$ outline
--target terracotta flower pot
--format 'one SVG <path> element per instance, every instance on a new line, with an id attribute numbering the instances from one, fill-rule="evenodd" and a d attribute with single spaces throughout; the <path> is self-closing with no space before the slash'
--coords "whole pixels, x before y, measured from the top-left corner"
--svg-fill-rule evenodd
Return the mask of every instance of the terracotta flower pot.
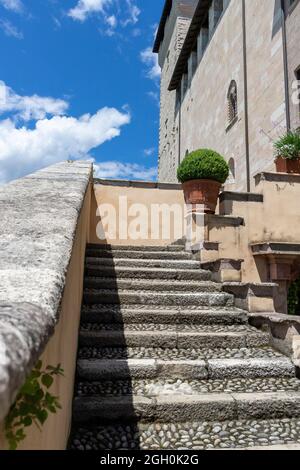
<path id="1" fill-rule="evenodd" d="M 282 157 L 278 157 L 275 161 L 276 167 L 276 171 L 279 173 L 285 173 L 300 174 L 300 157 L 295 159 L 287 159 Z"/>
<path id="2" fill-rule="evenodd" d="M 193 209 L 197 205 L 204 205 L 204 212 L 208 214 L 214 214 L 216 209 L 220 189 L 222 185 L 218 182 L 213 180 L 200 179 L 198 180 L 193 180 L 183 183 L 183 188 L 185 199 L 186 204 L 194 206 Z"/>

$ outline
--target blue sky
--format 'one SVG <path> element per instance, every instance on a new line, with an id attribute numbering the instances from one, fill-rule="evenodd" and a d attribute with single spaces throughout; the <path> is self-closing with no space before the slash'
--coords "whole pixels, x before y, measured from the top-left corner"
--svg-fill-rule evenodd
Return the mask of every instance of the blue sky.
<path id="1" fill-rule="evenodd" d="M 0 77 L 0 183 L 4 182 L 55 162 L 71 158 L 95 158 L 97 175 L 101 177 L 150 180 L 156 178 L 158 146 L 159 94 L 159 70 L 156 60 L 151 51 L 155 29 L 159 20 L 164 0 L 0 0 L 0 51 L 2 62 Z"/>

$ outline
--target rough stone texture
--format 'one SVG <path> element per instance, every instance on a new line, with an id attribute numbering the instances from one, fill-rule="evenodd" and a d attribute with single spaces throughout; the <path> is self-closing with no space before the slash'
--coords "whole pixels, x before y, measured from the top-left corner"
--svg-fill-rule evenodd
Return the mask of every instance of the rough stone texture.
<path id="1" fill-rule="evenodd" d="M 245 378 L 260 377 L 267 377 L 265 376 L 274 377 L 293 377 L 295 374 L 295 370 L 291 361 L 287 358 L 279 358 L 273 359 L 253 359 L 251 358 L 246 360 L 236 359 L 217 359 L 208 361 L 209 377 L 216 379 L 224 377 L 241 377 Z"/>
<path id="2" fill-rule="evenodd" d="M 59 317 L 59 307 L 65 283 L 66 274 L 71 255 L 78 219 L 92 173 L 92 164 L 84 162 L 60 163 L 13 182 L 0 188 L 0 206 L 1 210 L 0 231 L 0 249 L 1 255 L 0 278 L 0 419 L 4 417 L 18 390 L 30 370 L 40 355 L 53 332 Z"/>
<path id="3" fill-rule="evenodd" d="M 245 312 L 232 309 L 210 310 L 211 309 L 188 310 L 161 308 L 154 306 L 150 308 L 145 308 L 135 305 L 128 309 L 113 305 L 105 306 L 97 305 L 95 306 L 84 306 L 82 314 L 82 321 L 84 322 L 97 324 L 100 319 L 102 324 L 118 324 L 122 325 L 148 322 L 162 324 L 181 324 L 186 323 L 189 325 L 234 325 L 243 324 L 248 320 Z"/>
<path id="4" fill-rule="evenodd" d="M 162 422 L 153 423 L 121 424 L 106 426 L 96 426 L 92 428 L 81 426 L 74 431 L 70 447 L 77 450 L 131 449 L 156 450 L 180 450 L 191 449 L 196 450 L 227 449 L 294 450 L 299 449 L 300 433 L 300 419 L 279 419 L 261 420 L 251 419 L 253 420 L 199 422 L 194 420 L 186 423 Z"/>
<path id="5" fill-rule="evenodd" d="M 154 279 L 177 280 L 207 280 L 211 279 L 211 275 L 208 271 L 197 269 L 180 269 L 148 268 L 146 272 L 144 268 L 135 267 L 113 266 L 90 265 L 88 263 L 86 267 L 86 272 L 88 276 L 101 276 L 109 278 L 117 276 L 120 278 L 143 279 L 148 279 L 146 280 Z"/>

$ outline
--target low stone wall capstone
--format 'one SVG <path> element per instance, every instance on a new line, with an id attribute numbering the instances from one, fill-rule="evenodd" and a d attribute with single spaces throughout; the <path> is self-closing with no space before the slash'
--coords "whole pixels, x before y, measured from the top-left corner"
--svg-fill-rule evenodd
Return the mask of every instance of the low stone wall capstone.
<path id="1" fill-rule="evenodd" d="M 65 370 L 65 378 L 54 385 L 63 403 L 63 409 L 59 417 L 60 423 L 51 420 L 52 433 L 40 433 L 43 437 L 31 439 L 31 445 L 24 444 L 25 448 L 46 449 L 60 449 L 65 447 L 69 425 L 75 367 L 78 331 L 82 293 L 82 286 L 85 248 L 88 237 L 92 168 L 92 164 L 85 162 L 64 162 L 45 169 L 6 185 L 0 188 L 0 251 L 1 255 L 0 270 L 0 422 L 5 418 L 16 395 L 32 368 L 44 352 L 45 364 L 57 365 L 54 361 L 60 362 Z M 64 430 L 60 437 L 55 436 L 61 426 Z"/>

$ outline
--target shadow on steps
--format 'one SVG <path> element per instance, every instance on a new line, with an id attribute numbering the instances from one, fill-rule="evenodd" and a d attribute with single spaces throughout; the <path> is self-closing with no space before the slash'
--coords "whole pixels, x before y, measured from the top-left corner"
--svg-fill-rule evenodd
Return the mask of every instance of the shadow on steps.
<path id="1" fill-rule="evenodd" d="M 122 359 L 122 375 L 116 383 L 110 376 L 109 371 L 107 377 L 97 377 L 97 367 L 92 370 L 77 370 L 73 402 L 73 412 L 72 427 L 68 446 L 68 450 L 120 450 L 124 449 L 140 450 L 139 430 L 138 426 L 139 418 L 136 414 L 133 404 L 133 391 L 132 380 L 127 363 L 127 347 L 124 332 L 124 323 L 122 313 L 121 304 L 118 293 L 117 278 L 116 272 L 113 268 L 109 273 L 110 290 L 115 291 L 113 298 L 113 305 L 105 305 L 106 312 L 105 316 L 101 316 L 101 305 L 92 305 L 83 295 L 83 310 L 91 313 L 95 310 L 95 314 L 90 315 L 87 324 L 82 312 L 81 321 L 81 331 L 96 331 L 100 328 L 117 329 L 118 333 L 118 343 L 121 356 L 116 359 Z M 79 345 L 77 357 L 77 363 L 80 358 L 80 352 L 82 348 L 89 349 L 91 360 L 93 357 L 93 348 L 100 349 L 104 347 L 101 343 L 96 345 L 94 341 L 88 346 L 81 344 L 79 335 Z M 112 260 L 112 267 L 114 258 L 109 246 L 105 246 L 105 258 Z M 111 307 L 111 319 L 107 316 L 107 312 Z M 109 353 L 102 358 L 110 360 Z M 113 406 L 108 402 L 114 397 Z M 87 248 L 86 258 L 91 249 Z M 95 367 L 98 359 L 93 360 Z M 85 287 L 89 288 L 85 280 Z M 116 404 L 116 397 L 120 398 Z"/>

